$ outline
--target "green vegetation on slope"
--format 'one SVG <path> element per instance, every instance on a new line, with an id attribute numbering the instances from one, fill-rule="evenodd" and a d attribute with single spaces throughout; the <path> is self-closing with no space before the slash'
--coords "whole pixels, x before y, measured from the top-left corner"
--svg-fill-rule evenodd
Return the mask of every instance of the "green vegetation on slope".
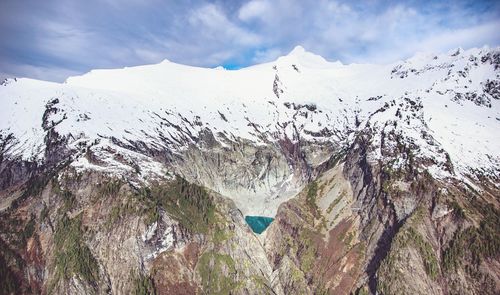
<path id="1" fill-rule="evenodd" d="M 487 204 L 483 206 L 477 206 L 483 216 L 478 229 L 472 226 L 457 232 L 450 243 L 448 248 L 444 251 L 442 265 L 444 270 L 449 271 L 453 270 L 462 265 L 466 260 L 477 268 L 483 258 L 498 257 L 500 254 L 500 233 L 498 230 L 500 227 L 500 213 L 492 204 Z"/>
<path id="2" fill-rule="evenodd" d="M 30 219 L 24 228 L 22 233 L 21 234 L 23 243 L 25 244 L 30 237 L 34 234 L 35 230 L 35 218 L 32 214 L 30 217 Z"/>
<path id="3" fill-rule="evenodd" d="M 134 199 L 127 195 L 128 196 L 123 196 L 119 203 L 112 206 L 110 210 L 106 221 L 105 226 L 108 230 L 112 229 L 112 226 L 117 222 L 123 218 L 128 215 L 134 215 L 140 211 L 139 206 L 139 201 Z"/>
<path id="4" fill-rule="evenodd" d="M 145 276 L 141 274 L 141 275 L 137 276 L 135 280 L 134 281 L 134 286 L 135 286 L 132 294 L 137 295 L 155 295 L 156 293 L 153 280 L 149 276 Z"/>
<path id="5" fill-rule="evenodd" d="M 316 181 L 314 181 L 309 184 L 307 188 L 306 203 L 312 211 L 315 217 L 319 213 L 318 211 L 318 207 L 316 203 L 316 199 L 318 190 L 318 185 Z"/>
<path id="6" fill-rule="evenodd" d="M 215 205 L 212 198 L 203 187 L 191 183 L 180 177 L 176 177 L 176 179 L 168 183 L 154 186 L 142 190 L 141 194 L 145 196 L 150 202 L 146 211 L 146 219 L 150 222 L 154 222 L 159 218 L 158 209 L 160 207 L 164 208 L 169 214 L 185 227 L 192 232 L 207 233 L 210 225 L 215 222 Z"/>
<path id="7" fill-rule="evenodd" d="M 416 210 L 408 221 L 399 231 L 392 242 L 390 251 L 381 264 L 378 273 L 379 280 L 377 288 L 381 294 L 392 294 L 399 293 L 404 294 L 405 290 L 400 289 L 409 283 L 405 281 L 401 281 L 403 277 L 400 267 L 407 264 L 407 249 L 411 248 L 417 250 L 423 264 L 425 272 L 431 279 L 435 280 L 440 274 L 439 264 L 431 244 L 414 228 L 423 221 L 425 210 L 421 207 Z"/>
<path id="8" fill-rule="evenodd" d="M 426 241 L 416 230 L 410 227 L 403 231 L 401 239 L 402 247 L 406 246 L 405 244 L 414 246 L 418 251 L 422 260 L 426 274 L 433 279 L 437 277 L 439 273 L 439 268 L 437 260 L 433 249 L 429 242 Z"/>
<path id="9" fill-rule="evenodd" d="M 238 288 L 239 284 L 235 279 L 236 272 L 235 263 L 231 256 L 210 251 L 205 253 L 200 257 L 197 268 L 201 277 L 203 289 L 208 294 L 231 294 L 233 290 Z"/>
<path id="10" fill-rule="evenodd" d="M 83 240 L 83 233 L 81 227 L 81 215 L 70 219 L 65 213 L 57 224 L 54 236 L 55 250 L 55 261 L 54 278 L 49 288 L 49 293 L 61 279 L 68 280 L 75 274 L 84 281 L 92 285 L 99 278 L 99 271 L 97 262 Z"/>
<path id="11" fill-rule="evenodd" d="M 111 180 L 103 182 L 99 185 L 98 190 L 98 194 L 100 197 L 113 196 L 117 195 L 120 190 L 121 186 L 122 188 L 123 182 L 119 179 L 111 179 Z"/>

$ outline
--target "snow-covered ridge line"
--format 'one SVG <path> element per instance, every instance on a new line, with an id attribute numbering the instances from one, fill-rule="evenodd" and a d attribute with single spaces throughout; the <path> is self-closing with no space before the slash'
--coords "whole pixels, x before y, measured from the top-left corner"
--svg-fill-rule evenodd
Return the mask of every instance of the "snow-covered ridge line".
<path id="1" fill-rule="evenodd" d="M 447 153 L 457 169 L 484 169 L 497 173 L 500 166 L 500 105 L 499 48 L 459 50 L 439 55 L 420 54 L 403 62 L 386 65 L 353 64 L 349 65 L 328 61 L 299 47 L 273 62 L 232 71 L 191 67 L 164 61 L 158 64 L 113 70 L 95 70 L 81 76 L 71 77 L 63 84 L 24 79 L 8 80 L 0 85 L 0 141 L 5 142 L 3 152 L 7 157 L 43 161 L 45 147 L 44 138 L 50 128 L 68 139 L 68 144 L 75 149 L 91 146 L 105 150 L 116 143 L 132 146 L 140 144 L 156 150 L 180 150 L 197 144 L 199 136 L 207 130 L 213 133 L 217 142 L 223 146 L 229 141 L 244 139 L 260 146 L 286 138 L 292 141 L 330 142 L 341 145 L 352 140 L 353 134 L 368 125 L 379 131 L 387 128 L 388 122 L 396 122 L 394 129 L 419 146 L 423 155 L 440 159 Z M 100 140 L 100 144 L 91 144 Z"/>

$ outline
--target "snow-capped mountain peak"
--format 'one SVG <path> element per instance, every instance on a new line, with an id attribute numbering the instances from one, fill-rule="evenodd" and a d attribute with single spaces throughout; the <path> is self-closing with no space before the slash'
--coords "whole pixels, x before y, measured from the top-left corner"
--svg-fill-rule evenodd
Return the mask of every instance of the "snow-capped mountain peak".
<path id="1" fill-rule="evenodd" d="M 288 56 L 297 56 L 304 55 L 306 52 L 305 48 L 300 45 L 296 45 L 288 54 Z"/>
<path id="2" fill-rule="evenodd" d="M 303 47 L 299 45 L 299 46 L 294 47 L 294 49 L 284 56 L 279 57 L 276 61 L 276 64 L 290 64 L 298 66 L 299 65 L 309 68 L 326 68 L 334 66 L 338 66 L 342 64 L 339 61 L 335 62 L 330 62 L 325 59 L 321 56 L 308 51 Z"/>
<path id="3" fill-rule="evenodd" d="M 239 207 L 260 212 L 266 208 L 275 211 L 281 200 L 274 198 L 277 194 L 286 195 L 303 176 L 297 162 L 296 146 L 307 144 L 329 146 L 321 151 L 303 152 L 308 165 L 320 165 L 334 152 L 351 145 L 358 134 L 371 133 L 371 160 L 384 161 L 387 146 L 392 144 L 388 136 L 411 148 L 415 157 L 421 157 L 426 169 L 438 177 L 459 177 L 479 171 L 493 177 L 499 177 L 500 157 L 500 139 L 497 131 L 500 123 L 499 49 L 473 49 L 450 55 L 420 55 L 397 64 L 381 65 L 344 65 L 329 62 L 320 56 L 308 52 L 297 46 L 291 53 L 270 63 L 232 71 L 187 66 L 165 61 L 158 64 L 110 70 L 94 70 L 81 76 L 70 77 L 62 84 L 23 79 L 9 81 L 0 86 L 1 113 L 0 126 L 5 158 L 44 162 L 49 156 L 49 138 L 54 135 L 70 152 L 72 164 L 79 169 L 99 169 L 121 174 L 131 172 L 138 163 L 142 163 L 144 180 L 165 173 L 164 155 L 182 153 L 192 147 L 203 149 L 210 148 L 230 149 L 237 143 L 245 142 L 257 146 L 279 146 L 290 159 L 290 167 L 260 188 L 246 191 L 256 198 L 263 198 L 273 204 L 251 209 L 242 202 Z M 213 183 L 212 188 L 222 192 L 229 188 Z M 266 175 L 267 168 L 261 167 L 258 177 Z M 390 165 L 401 165 L 404 159 Z M 85 157 L 92 152 L 93 158 Z"/>

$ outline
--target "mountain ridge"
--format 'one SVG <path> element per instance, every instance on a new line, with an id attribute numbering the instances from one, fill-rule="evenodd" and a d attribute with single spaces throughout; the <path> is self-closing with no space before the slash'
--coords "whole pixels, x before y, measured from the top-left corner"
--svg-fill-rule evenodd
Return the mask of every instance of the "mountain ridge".
<path id="1" fill-rule="evenodd" d="M 156 65 L 113 70 L 99 70 L 58 83 L 24 79 L 7 80 L 0 87 L 0 288 L 8 293 L 105 294 L 326 294 L 495 294 L 500 291 L 499 251 L 500 139 L 497 131 L 500 123 L 500 49 L 474 49 L 435 56 L 427 54 L 389 65 L 345 65 L 327 62 L 298 48 L 293 54 L 265 64 L 234 71 L 188 67 L 165 61 Z M 261 234 L 254 233 L 245 221 L 247 216 L 275 218 Z"/>
<path id="2" fill-rule="evenodd" d="M 247 112 L 252 115 L 267 109 L 268 113 L 284 112 L 282 105 L 273 110 L 265 107 L 261 109 L 248 107 L 265 101 L 276 104 L 289 103 L 306 105 L 310 103 L 328 111 L 336 119 L 352 120 L 357 107 L 360 111 L 360 116 L 364 115 L 364 121 L 372 113 L 389 101 L 386 97 L 401 98 L 407 91 L 412 97 L 425 96 L 425 92 L 442 93 L 451 91 L 465 96 L 472 90 L 481 94 L 481 75 L 487 74 L 476 70 L 471 74 L 476 76 L 473 84 L 456 87 L 455 85 L 447 86 L 456 77 L 465 81 L 463 68 L 452 74 L 453 64 L 445 60 L 439 64 L 437 55 L 431 62 L 420 65 L 421 70 L 417 70 L 420 62 L 412 58 L 396 65 L 378 66 L 376 72 L 387 76 L 380 79 L 373 77 L 366 79 L 364 72 L 374 70 L 374 65 L 340 66 L 345 69 L 330 69 L 323 80 L 313 78 L 321 74 L 305 66 L 303 70 L 310 73 L 301 73 L 294 68 L 294 61 L 285 61 L 281 65 L 279 57 L 276 62 L 260 65 L 258 69 L 247 69 L 225 72 L 212 72 L 208 69 L 195 68 L 194 72 L 178 72 L 182 69 L 189 70 L 193 68 L 168 62 L 155 65 L 113 70 L 92 71 L 87 74 L 70 78 L 62 85 L 47 82 L 46 87 L 61 87 L 56 92 L 72 91 L 72 87 L 77 89 L 83 87 L 90 90 L 82 96 L 99 95 L 99 90 L 111 91 L 110 97 L 126 94 L 126 102 L 135 108 L 150 112 L 170 108 L 178 109 L 179 113 L 187 114 L 195 112 L 197 116 L 204 112 L 211 112 L 209 118 L 219 130 L 227 130 L 223 120 L 217 123 L 216 117 L 228 111 L 223 109 L 232 107 L 241 112 Z M 245 118 L 237 117 L 231 122 L 238 124 L 238 130 L 231 130 L 232 135 L 239 136 L 255 141 L 256 137 L 251 135 L 253 129 L 246 126 Z M 464 69 L 471 65 L 463 63 L 464 55 L 471 58 L 481 54 L 483 49 L 470 49 L 458 55 L 442 55 L 441 59 L 445 58 L 458 60 Z M 401 76 L 414 75 L 420 71 L 429 77 L 408 82 Z M 270 124 L 268 119 L 249 118 L 251 123 L 263 126 Z M 301 47 L 293 50 L 289 56 L 309 54 Z M 486 115 L 498 117 L 498 107 L 494 106 Z M 448 75 L 433 75 L 438 66 L 441 71 L 450 69 Z M 13 121 L 4 121 L 1 130 L 9 129 Z M 425 85 L 405 89 L 402 85 L 410 85 L 417 82 Z M 317 132 L 322 129 L 308 124 L 309 132 Z M 456 96 L 450 99 L 457 103 L 462 103 L 467 97 L 461 99 Z M 27 84 L 42 84 L 33 87 L 45 87 L 44 82 L 27 82 Z M 443 104 L 451 107 L 456 105 L 444 98 Z M 338 109 L 350 113 L 343 119 Z M 4 105 L 9 96 L 17 94 L 3 94 Z M 392 72 L 389 80 L 386 73 L 390 67 Z M 390 82 L 393 80 L 404 80 L 403 84 Z M 391 91 L 381 90 L 392 87 L 399 90 Z M 349 78 L 348 88 L 342 87 L 346 82 Z M 107 122 L 112 125 L 119 126 L 118 122 Z M 479 112 L 470 106 L 468 111 Z M 364 87 L 353 86 L 364 82 Z M 342 86 L 329 85 L 331 81 Z M 325 125 L 324 118 L 317 123 Z M 213 102 L 217 109 L 209 108 Z M 193 88 L 190 79 L 197 83 Z M 362 69 L 360 73 L 357 67 L 368 67 Z M 20 79 L 18 83 L 31 80 Z M 118 106 L 122 101 L 113 101 Z M 361 101 L 371 99 L 369 103 Z M 294 137 L 288 132 L 288 138 Z M 377 83 L 382 84 L 378 90 Z M 47 100 L 48 92 L 43 99 Z M 377 96 L 383 96 L 376 101 Z M 369 79 L 375 81 L 370 84 Z M 362 91 L 351 90 L 357 88 Z M 183 77 L 176 78 L 177 74 Z M 486 97 L 491 97 L 487 92 Z M 5 108 L 5 112 L 11 111 Z M 493 50 L 487 52 L 498 52 Z M 224 115 L 228 119 L 228 114 Z"/>

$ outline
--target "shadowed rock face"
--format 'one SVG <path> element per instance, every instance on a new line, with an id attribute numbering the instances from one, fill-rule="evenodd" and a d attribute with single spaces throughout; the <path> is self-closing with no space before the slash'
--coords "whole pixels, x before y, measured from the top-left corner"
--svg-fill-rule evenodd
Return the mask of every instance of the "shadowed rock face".
<path id="1" fill-rule="evenodd" d="M 2 191 L 1 234 L 1 257 L 7 266 L 3 269 L 2 284 L 4 289 L 28 294 L 42 292 L 85 294 L 147 292 L 154 290 L 159 294 L 229 293 L 240 294 L 292 294 L 327 293 L 331 294 L 372 293 L 394 294 L 402 290 L 418 294 L 474 293 L 484 289 L 493 294 L 498 290 L 498 275 L 497 188 L 486 180 L 481 183 L 483 194 L 457 181 L 443 182 L 418 169 L 426 160 L 417 158 L 396 169 L 388 169 L 393 157 L 399 157 L 405 147 L 383 146 L 384 161 L 370 159 L 371 142 L 369 132 L 359 136 L 349 148 L 335 154 L 319 165 L 309 165 L 305 158 L 274 154 L 264 147 L 244 147 L 226 154 L 217 145 L 210 150 L 193 149 L 184 153 L 185 165 L 181 167 L 181 158 L 175 160 L 181 176 L 171 176 L 141 184 L 99 172 L 79 172 L 62 161 L 52 166 L 43 166 Z M 262 235 L 255 235 L 246 223 L 236 196 L 231 199 L 206 187 L 217 187 L 226 193 L 239 189 L 258 190 L 258 182 L 268 186 L 278 173 L 279 157 L 289 164 L 298 161 L 295 167 L 307 167 L 300 175 L 309 175 L 310 180 L 297 195 L 279 205 L 275 219 Z M 252 178 L 252 165 L 267 167 L 258 179 Z M 246 165 L 228 165 L 229 158 L 236 159 L 239 154 Z M 227 179 L 238 179 L 239 184 L 217 181 L 222 174 Z M 466 247 L 471 241 L 479 241 L 480 247 Z M 205 188 L 192 182 L 207 184 Z"/>

